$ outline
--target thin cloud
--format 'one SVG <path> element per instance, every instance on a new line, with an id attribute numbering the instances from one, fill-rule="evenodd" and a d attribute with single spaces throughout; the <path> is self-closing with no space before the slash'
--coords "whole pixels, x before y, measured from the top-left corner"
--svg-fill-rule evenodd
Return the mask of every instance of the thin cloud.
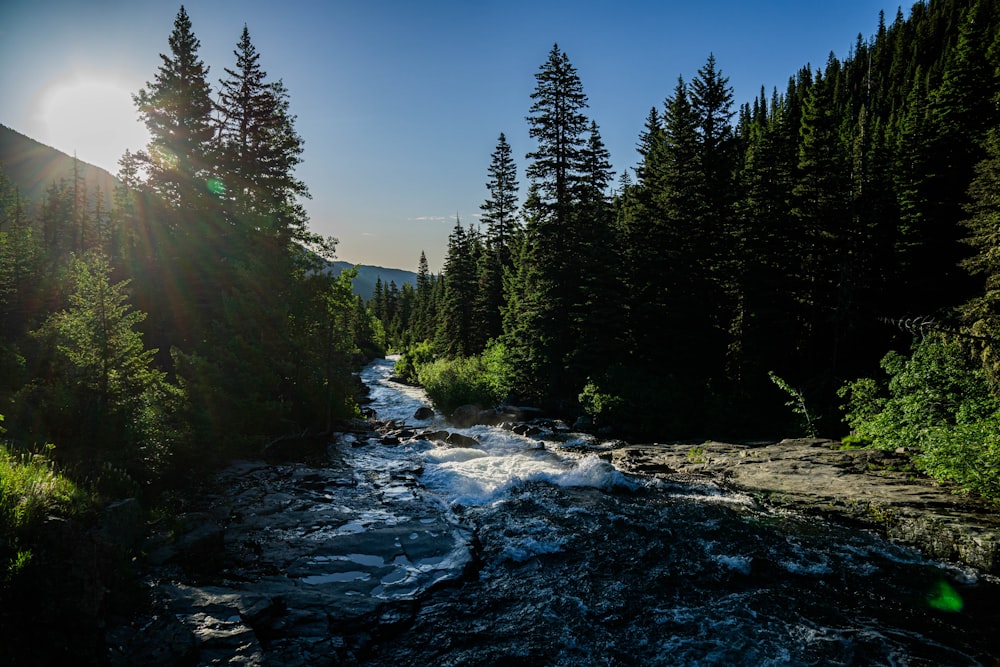
<path id="1" fill-rule="evenodd" d="M 418 216 L 420 217 L 410 218 L 408 219 L 412 221 L 425 222 L 442 222 L 447 221 L 451 218 L 444 216 Z"/>

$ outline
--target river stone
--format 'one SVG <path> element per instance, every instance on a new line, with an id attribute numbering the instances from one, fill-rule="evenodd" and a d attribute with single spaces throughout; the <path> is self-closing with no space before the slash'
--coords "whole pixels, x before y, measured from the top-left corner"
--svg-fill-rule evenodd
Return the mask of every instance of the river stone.
<path id="1" fill-rule="evenodd" d="M 423 406 L 418 408 L 414 414 L 414 419 L 421 420 L 426 420 L 434 418 L 434 411 L 431 407 Z"/>
<path id="2" fill-rule="evenodd" d="M 466 404 L 457 407 L 452 413 L 449 418 L 450 422 L 459 428 L 468 428 L 477 424 L 482 410 L 480 407 L 470 404 Z"/>
<path id="3" fill-rule="evenodd" d="M 450 433 L 445 440 L 446 444 L 456 447 L 471 448 L 480 446 L 480 444 L 475 438 L 458 433 Z"/>
<path id="4" fill-rule="evenodd" d="M 446 582 L 462 579 L 472 562 L 471 534 L 439 500 L 426 494 L 416 481 L 420 463 L 399 457 L 398 450 L 371 447 L 355 450 L 348 439 L 332 445 L 331 459 L 337 465 L 323 468 L 300 461 L 282 465 L 238 461 L 221 472 L 212 485 L 184 502 L 194 509 L 174 523 L 176 533 L 158 538 L 169 555 L 147 560 L 157 616 L 178 619 L 185 632 L 175 624 L 164 625 L 162 641 L 171 645 L 177 664 L 264 664 L 300 665 L 357 664 L 352 655 L 378 637 L 399 632 L 410 624 L 417 607 L 412 603 Z M 220 557 L 212 567 L 198 566 L 193 556 L 202 544 L 221 546 Z"/>

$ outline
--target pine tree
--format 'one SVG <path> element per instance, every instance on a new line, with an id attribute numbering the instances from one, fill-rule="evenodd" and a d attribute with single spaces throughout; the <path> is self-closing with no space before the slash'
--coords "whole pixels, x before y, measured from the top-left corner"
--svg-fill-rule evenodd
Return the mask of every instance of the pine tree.
<path id="1" fill-rule="evenodd" d="M 90 255 L 82 259 L 75 259 L 70 268 L 73 287 L 67 308 L 51 315 L 35 336 L 53 341 L 58 356 L 53 362 L 59 370 L 49 376 L 55 384 L 41 391 L 42 414 L 36 416 L 40 434 L 55 438 L 61 443 L 99 445 L 105 450 L 116 449 L 125 461 L 141 457 L 162 460 L 168 453 L 159 449 L 170 445 L 165 419 L 177 390 L 166 383 L 165 374 L 152 366 L 156 350 L 146 348 L 138 328 L 146 315 L 129 304 L 127 295 L 128 281 L 111 284 L 109 277 L 111 270 L 106 258 L 100 255 Z M 59 401 L 67 401 L 69 406 L 58 405 Z"/>
<path id="2" fill-rule="evenodd" d="M 416 343 L 433 339 L 436 329 L 433 288 L 433 278 L 430 273 L 428 261 L 425 252 L 421 251 L 415 285 L 415 294 L 414 315 L 411 339 Z"/>
<path id="3" fill-rule="evenodd" d="M 439 314 L 440 322 L 437 334 L 437 347 L 446 358 L 465 357 L 481 352 L 484 341 L 478 337 L 478 323 L 474 321 L 475 307 L 479 297 L 476 267 L 478 238 L 474 229 L 463 227 L 458 219 L 449 237 L 448 248 L 443 271 L 445 278 L 444 292 Z"/>
<path id="4" fill-rule="evenodd" d="M 537 86 L 531 97 L 533 101 L 528 118 L 530 136 L 537 141 L 538 148 L 526 156 L 531 161 L 526 173 L 536 191 L 533 205 L 544 224 L 551 224 L 553 233 L 568 235 L 572 229 L 569 220 L 572 212 L 575 190 L 581 171 L 581 152 L 585 144 L 589 121 L 581 111 L 587 107 L 587 99 L 578 75 L 565 53 L 554 44 L 547 60 L 535 75 Z"/>
<path id="5" fill-rule="evenodd" d="M 1000 337 L 1000 200 L 997 195 L 1000 190 L 1000 129 L 994 128 L 989 134 L 986 147 L 987 157 L 977 165 L 975 177 L 969 189 L 970 203 L 965 207 L 969 216 L 963 223 L 968 231 L 967 242 L 975 252 L 962 263 L 970 274 L 982 280 L 983 291 L 962 306 L 962 314 L 973 335 L 978 336 L 982 361 L 989 373 L 995 393 L 1000 393 L 1000 349 L 996 342 Z"/>
<path id="6" fill-rule="evenodd" d="M 311 238 L 306 232 L 307 217 L 298 199 L 310 196 L 306 185 L 294 176 L 294 170 L 301 161 L 303 142 L 293 127 L 294 119 L 289 113 L 289 96 L 281 81 L 268 83 L 266 72 L 260 67 L 260 56 L 250 39 L 248 28 L 244 26 L 236 51 L 236 69 L 225 68 L 226 78 L 221 80 L 219 102 L 216 106 L 220 116 L 221 166 L 227 196 L 234 204 L 239 224 L 274 238 L 279 246 L 294 240 L 307 240 Z"/>
<path id="7" fill-rule="evenodd" d="M 209 69 L 198 56 L 199 41 L 192 32 L 192 23 L 182 5 L 174 22 L 174 28 L 169 38 L 170 55 L 159 55 L 162 61 L 153 82 L 148 82 L 133 99 L 152 138 L 147 150 L 140 154 L 146 176 L 146 185 L 172 206 L 198 210 L 206 209 L 215 168 L 212 146 L 215 134 L 211 116 L 213 109 L 210 86 L 207 79 Z"/>
<path id="8" fill-rule="evenodd" d="M 37 236 L 22 202 L 19 191 L 10 182 L 4 172 L 0 169 L 0 348 L 13 349 L 16 342 L 25 332 L 29 326 L 31 304 L 34 290 L 34 278 L 40 272 Z"/>
<path id="9" fill-rule="evenodd" d="M 584 156 L 590 122 L 583 113 L 587 101 L 580 79 L 565 53 L 554 44 L 547 60 L 535 75 L 537 86 L 531 97 L 533 101 L 528 118 L 530 136 L 536 140 L 538 148 L 527 155 L 530 162 L 526 173 L 531 182 L 524 207 L 526 220 L 525 239 L 519 258 L 520 266 L 511 279 L 507 312 L 504 317 L 506 342 L 513 357 L 526 369 L 526 392 L 552 400 L 576 394 L 575 379 L 564 372 L 567 361 L 578 345 L 572 321 L 581 301 L 580 278 L 584 269 L 579 213 L 581 183 L 585 175 Z"/>
<path id="10" fill-rule="evenodd" d="M 482 329 L 482 337 L 487 340 L 499 337 L 502 332 L 502 319 L 501 312 L 504 307 L 503 274 L 512 268 L 512 247 L 521 230 L 517 207 L 518 184 L 515 164 L 505 135 L 501 132 L 487 172 L 489 179 L 486 185 L 489 196 L 481 206 L 482 212 L 481 223 L 486 226 L 483 238 L 484 250 L 479 268 L 480 298 L 477 307 L 478 320 Z"/>
<path id="11" fill-rule="evenodd" d="M 575 344 L 567 363 L 570 376 L 581 388 L 588 378 L 602 372 L 619 354 L 624 341 L 619 327 L 614 325 L 623 319 L 621 294 L 618 275 L 620 259 L 612 228 L 612 206 L 609 197 L 609 189 L 614 175 L 611 169 L 610 156 L 602 140 L 597 123 L 592 121 L 589 128 L 587 144 L 581 153 L 581 174 L 575 223 L 578 239 L 575 251 L 579 268 L 576 277 L 578 295 L 573 305 L 571 337 Z"/>

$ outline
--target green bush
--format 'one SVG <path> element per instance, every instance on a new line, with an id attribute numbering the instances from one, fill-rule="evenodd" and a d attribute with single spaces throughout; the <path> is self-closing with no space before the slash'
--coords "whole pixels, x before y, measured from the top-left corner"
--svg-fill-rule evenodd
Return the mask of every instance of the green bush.
<path id="1" fill-rule="evenodd" d="M 870 378 L 856 380 L 841 388 L 839 395 L 846 400 L 846 419 L 854 437 L 881 449 L 910 448 L 917 452 L 914 461 L 919 468 L 938 479 L 953 482 L 964 490 L 977 492 L 992 498 L 1000 498 L 1000 399 L 992 393 L 986 373 L 969 348 L 957 337 L 944 334 L 933 334 L 918 340 L 909 358 L 892 351 L 883 358 L 882 365 L 889 379 L 885 384 Z"/>
<path id="2" fill-rule="evenodd" d="M 395 365 L 394 370 L 395 375 L 408 382 L 415 383 L 419 382 L 418 373 L 418 367 L 434 362 L 434 353 L 432 344 L 428 341 L 424 341 L 406 349 L 401 354 Z"/>
<path id="3" fill-rule="evenodd" d="M 441 359 L 418 365 L 418 380 L 437 407 L 444 412 L 449 412 L 460 405 L 473 404 L 482 407 L 494 406 L 506 398 L 510 391 L 510 367 L 504 345 L 494 342 L 479 356 L 447 360 Z"/>

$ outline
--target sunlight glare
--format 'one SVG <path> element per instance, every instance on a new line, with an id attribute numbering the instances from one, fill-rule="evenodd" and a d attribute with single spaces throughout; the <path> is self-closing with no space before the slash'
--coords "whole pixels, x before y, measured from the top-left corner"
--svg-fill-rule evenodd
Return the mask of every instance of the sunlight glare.
<path id="1" fill-rule="evenodd" d="M 126 148 L 135 151 L 145 147 L 149 137 L 131 100 L 131 92 L 128 87 L 113 78 L 92 74 L 63 79 L 50 85 L 40 100 L 40 118 L 43 131 L 37 139 L 71 155 L 75 153 L 82 160 L 99 166 L 113 173 L 118 171 L 117 162 Z"/>

